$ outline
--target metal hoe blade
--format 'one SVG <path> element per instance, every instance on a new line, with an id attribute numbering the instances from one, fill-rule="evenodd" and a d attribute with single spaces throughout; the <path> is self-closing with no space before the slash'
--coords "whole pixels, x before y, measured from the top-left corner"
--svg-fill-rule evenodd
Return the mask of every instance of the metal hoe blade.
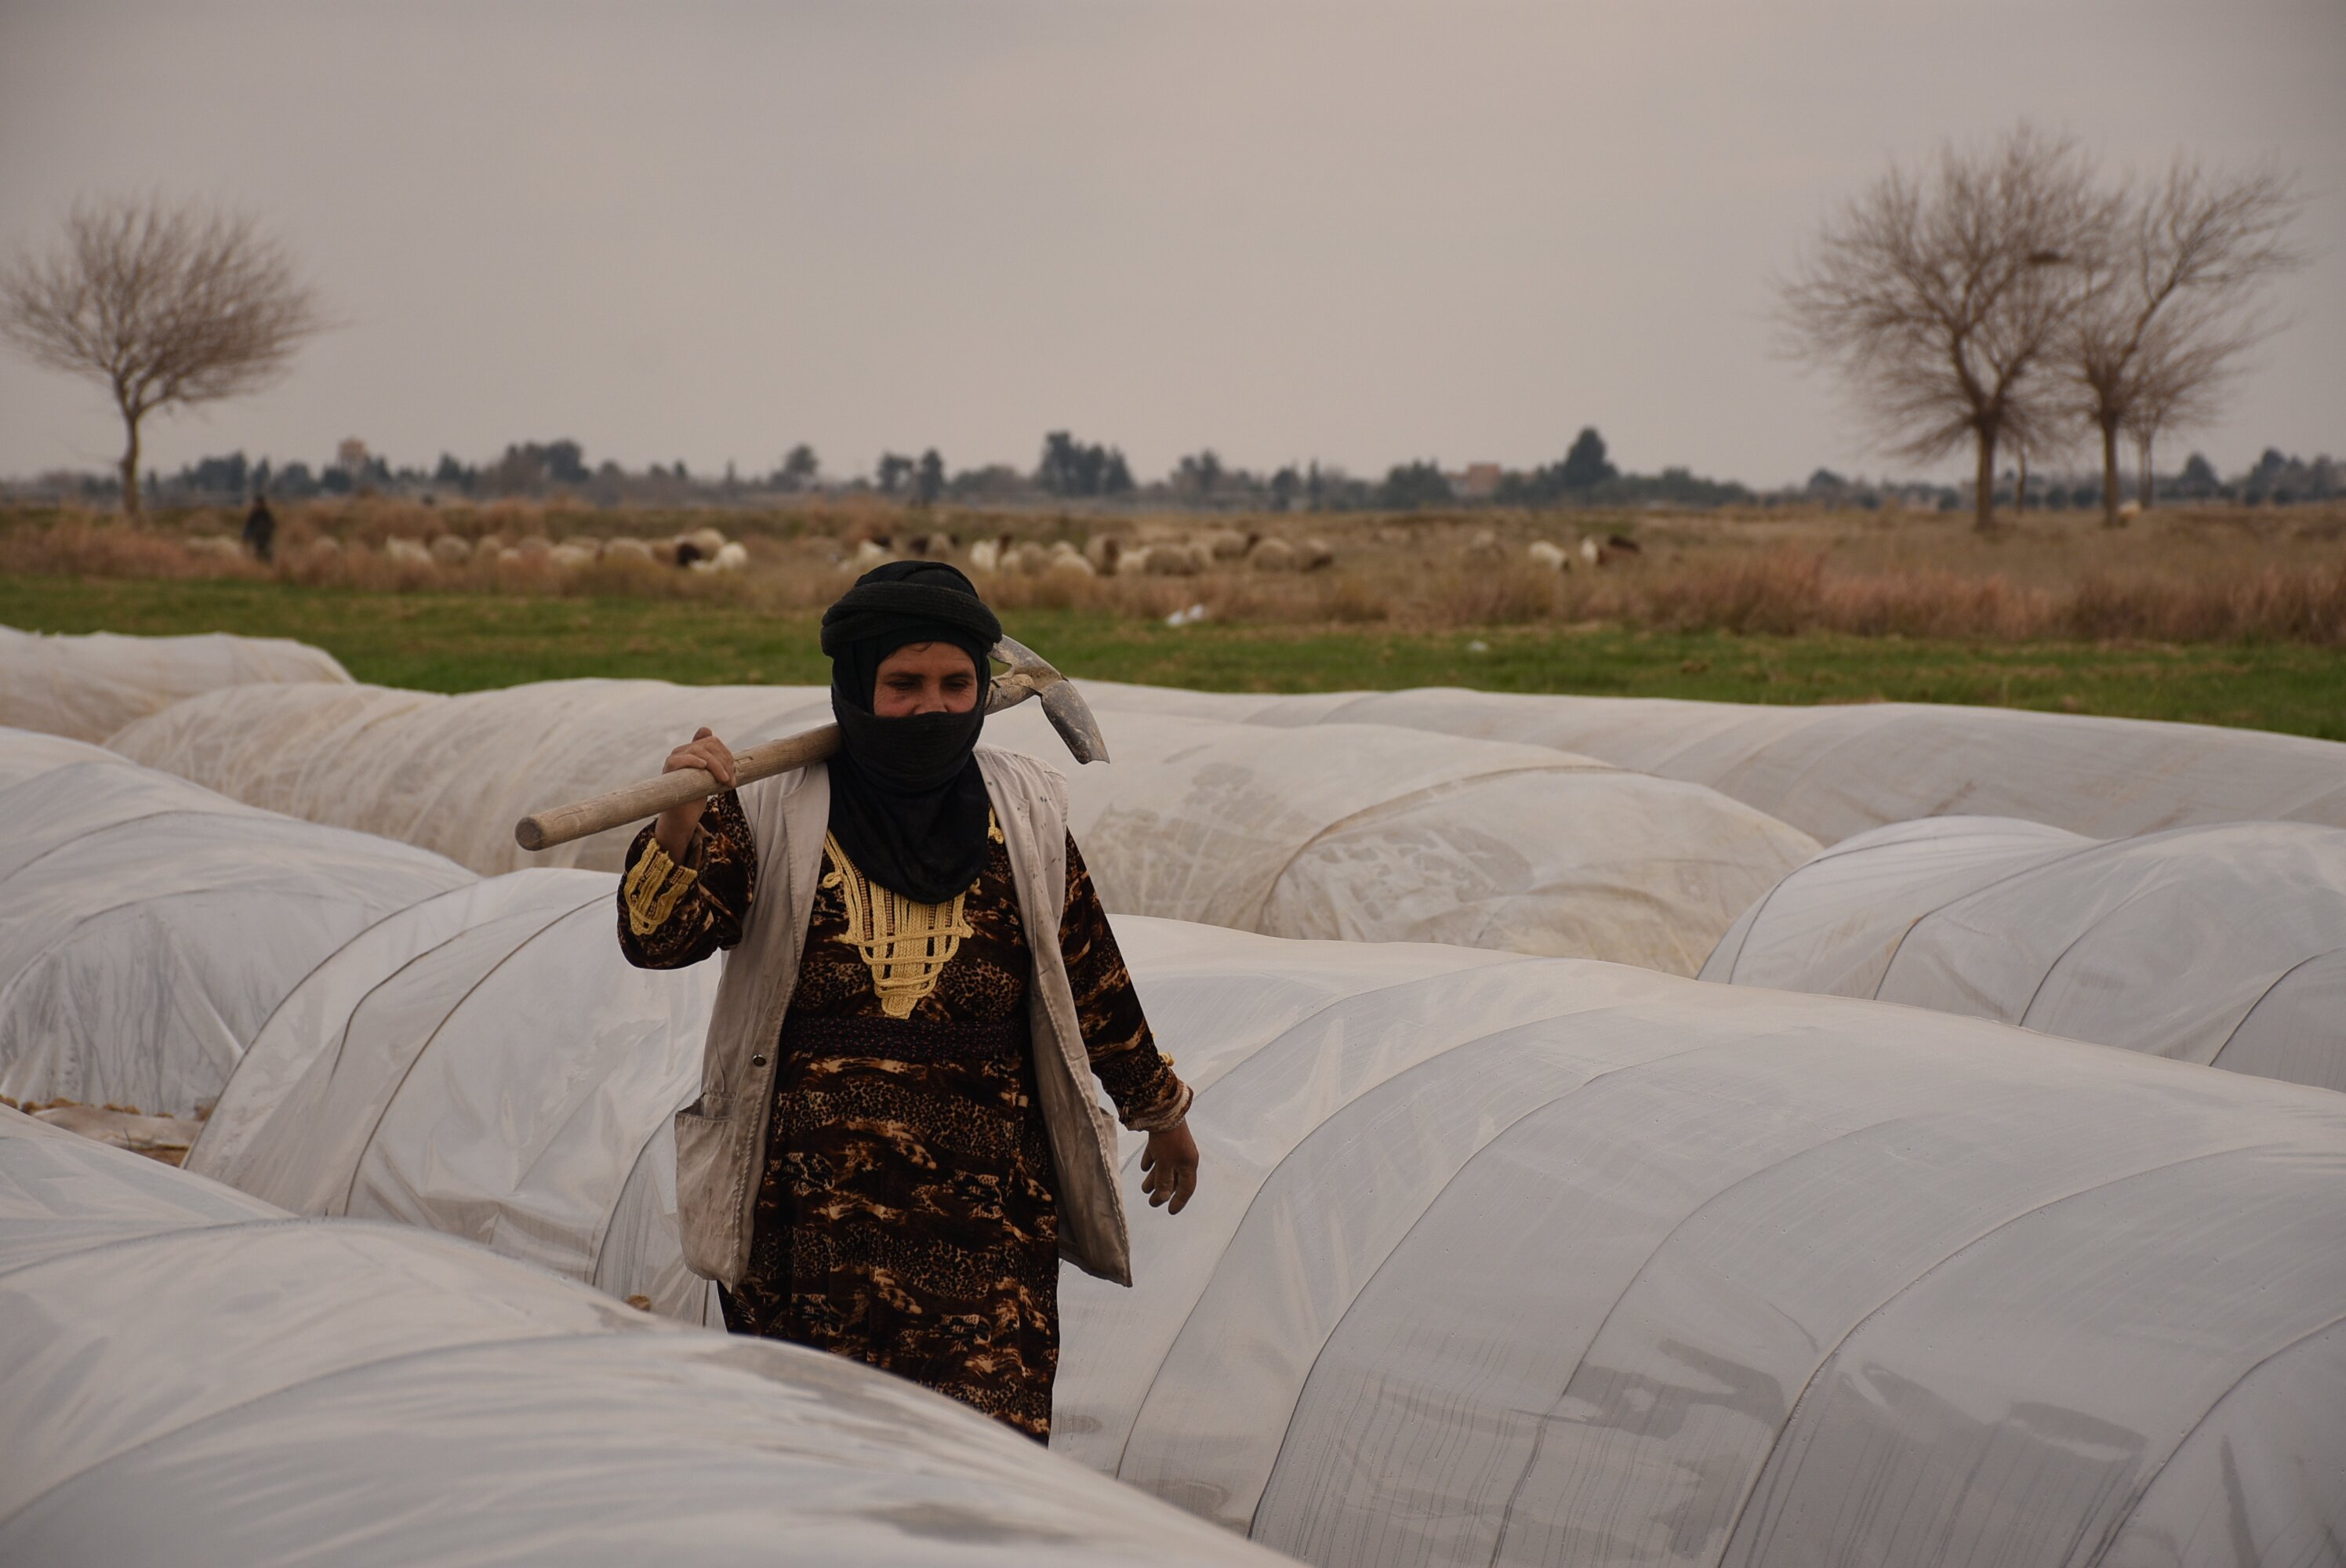
<path id="1" fill-rule="evenodd" d="M 1107 760 L 1107 750 L 1096 718 L 1075 685 L 1029 647 L 1005 636 L 996 643 L 991 656 L 1010 667 L 992 679 L 986 704 L 988 713 L 1000 711 L 1033 697 L 1039 697 L 1047 718 L 1079 764 Z"/>

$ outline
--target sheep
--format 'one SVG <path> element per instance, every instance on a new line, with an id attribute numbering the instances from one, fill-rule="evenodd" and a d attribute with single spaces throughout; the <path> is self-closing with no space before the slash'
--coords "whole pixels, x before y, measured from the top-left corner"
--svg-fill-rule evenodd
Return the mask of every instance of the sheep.
<path id="1" fill-rule="evenodd" d="M 707 559 L 715 557 L 728 542 L 726 536 L 718 529 L 705 525 L 684 535 L 698 550 L 699 558 Z"/>
<path id="2" fill-rule="evenodd" d="M 867 538 L 859 542 L 852 559 L 852 567 L 859 572 L 865 571 L 895 558 L 887 545 L 880 540 Z"/>
<path id="3" fill-rule="evenodd" d="M 1559 573 L 1570 571 L 1570 557 L 1564 549 L 1550 541 L 1535 540 L 1527 547 L 1527 555 L 1531 565 Z"/>
<path id="4" fill-rule="evenodd" d="M 998 568 L 1000 546 L 997 541 L 991 539 L 981 539 L 972 544 L 968 555 L 968 564 L 974 571 L 991 574 Z"/>
<path id="5" fill-rule="evenodd" d="M 189 555 L 197 557 L 232 560 L 242 557 L 246 553 L 240 543 L 224 535 L 195 535 L 184 540 L 184 547 Z"/>
<path id="6" fill-rule="evenodd" d="M 457 535 L 442 534 L 432 540 L 428 547 L 431 558 L 440 565 L 447 566 L 461 565 L 471 559 L 474 552 L 471 542 Z"/>
<path id="7" fill-rule="evenodd" d="M 1496 533 L 1487 528 L 1477 531 L 1470 539 L 1464 548 L 1464 554 L 1471 562 L 1496 564 L 1504 559 L 1504 551 Z"/>
<path id="8" fill-rule="evenodd" d="M 628 536 L 617 536 L 607 542 L 603 553 L 606 559 L 627 559 L 650 563 L 654 558 L 653 549 L 642 540 Z"/>
<path id="9" fill-rule="evenodd" d="M 1232 561 L 1243 558 L 1250 546 L 1247 536 L 1233 530 L 1225 528 L 1209 531 L 1205 536 L 1203 543 L 1212 561 Z"/>
<path id="10" fill-rule="evenodd" d="M 1248 558 L 1255 570 L 1267 572 L 1293 570 L 1297 563 L 1297 554 L 1294 548 L 1284 540 L 1274 536 L 1265 536 L 1257 542 Z"/>
<path id="11" fill-rule="evenodd" d="M 691 562 L 687 569 L 700 574 L 734 572 L 747 569 L 749 555 L 745 546 L 737 541 L 728 541 L 711 556 Z"/>
<path id="12" fill-rule="evenodd" d="M 393 563 L 420 565 L 428 566 L 433 564 L 433 555 L 427 547 L 415 540 L 396 536 L 386 541 L 384 554 L 387 559 Z"/>
<path id="13" fill-rule="evenodd" d="M 1085 555 L 1098 575 L 1112 576 L 1116 574 L 1126 552 L 1121 539 L 1110 535 L 1095 535 L 1088 539 L 1085 547 Z"/>
<path id="14" fill-rule="evenodd" d="M 1297 545 L 1297 570 L 1310 572 L 1332 566 L 1335 558 L 1333 550 L 1325 541 L 1317 537 L 1309 537 Z"/>
<path id="15" fill-rule="evenodd" d="M 579 541 L 565 541 L 553 545 L 547 555 L 554 565 L 563 570 L 573 570 L 593 563 L 599 554 L 594 544 Z"/>
<path id="16" fill-rule="evenodd" d="M 1185 576 L 1196 575 L 1201 568 L 1200 552 L 1194 552 L 1185 542 L 1165 541 L 1146 545 L 1135 553 L 1140 569 L 1145 575 L 1163 576 Z"/>
<path id="17" fill-rule="evenodd" d="M 525 558 L 540 559 L 549 556 L 554 549 L 553 542 L 544 535 L 531 535 L 521 538 L 509 553 Z"/>
<path id="18" fill-rule="evenodd" d="M 1614 533 L 1606 540 L 1606 548 L 1616 555 L 1633 555 L 1642 554 L 1642 547 L 1632 538 L 1618 533 Z"/>
<path id="19" fill-rule="evenodd" d="M 1603 565 L 1604 557 L 1601 546 L 1593 536 L 1582 538 L 1579 543 L 1579 553 L 1583 560 L 1592 565 Z"/>
<path id="20" fill-rule="evenodd" d="M 1031 540 L 1016 544 L 1011 556 L 1017 569 L 1025 575 L 1033 575 L 1041 574 L 1049 563 L 1049 553 L 1038 543 Z"/>
<path id="21" fill-rule="evenodd" d="M 330 535 L 323 535 L 313 540 L 307 548 L 307 555 L 313 562 L 321 564 L 339 559 L 343 555 L 343 547 L 339 540 Z"/>

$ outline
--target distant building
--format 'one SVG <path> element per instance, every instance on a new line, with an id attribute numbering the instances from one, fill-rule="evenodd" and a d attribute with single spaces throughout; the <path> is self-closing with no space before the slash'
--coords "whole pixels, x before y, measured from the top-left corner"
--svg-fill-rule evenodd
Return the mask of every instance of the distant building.
<path id="1" fill-rule="evenodd" d="M 338 445 L 335 466 L 355 482 L 365 474 L 370 463 L 371 454 L 368 446 L 362 440 L 353 436 L 343 439 Z"/>
<path id="2" fill-rule="evenodd" d="M 1502 479 L 1502 468 L 1495 463 L 1469 463 L 1464 470 L 1445 475 L 1454 497 L 1467 501 L 1489 500 L 1496 494 Z"/>

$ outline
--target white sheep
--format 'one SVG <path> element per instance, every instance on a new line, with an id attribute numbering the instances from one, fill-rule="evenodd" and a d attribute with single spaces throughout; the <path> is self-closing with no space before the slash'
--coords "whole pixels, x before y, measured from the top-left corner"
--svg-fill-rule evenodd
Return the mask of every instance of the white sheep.
<path id="1" fill-rule="evenodd" d="M 1197 575 L 1207 558 L 1202 550 L 1194 550 L 1184 541 L 1163 541 L 1146 545 L 1135 553 L 1141 571 L 1146 575 L 1163 576 L 1185 576 Z"/>
<path id="2" fill-rule="evenodd" d="M 991 574 L 998 568 L 1000 545 L 994 539 L 981 539 L 972 545 L 968 553 L 968 564 L 974 571 Z"/>
<path id="3" fill-rule="evenodd" d="M 1093 535 L 1086 542 L 1084 552 L 1086 557 L 1098 575 L 1110 576 L 1116 575 L 1126 555 L 1126 550 L 1121 539 L 1110 535 Z"/>
<path id="4" fill-rule="evenodd" d="M 1233 561 L 1245 557 L 1250 547 L 1250 542 L 1246 535 L 1229 528 L 1210 530 L 1205 536 L 1203 543 L 1212 561 Z"/>
<path id="5" fill-rule="evenodd" d="M 420 542 L 403 537 L 393 537 L 385 542 L 384 556 L 393 563 L 428 565 L 433 565 L 433 557 L 429 549 Z"/>
<path id="6" fill-rule="evenodd" d="M 1601 545 L 1593 535 L 1580 539 L 1579 553 L 1583 560 L 1593 566 L 1601 563 L 1603 552 Z"/>
<path id="7" fill-rule="evenodd" d="M 1309 572 L 1332 566 L 1335 558 L 1333 550 L 1325 541 L 1317 537 L 1304 539 L 1297 547 L 1297 570 Z"/>
<path id="8" fill-rule="evenodd" d="M 1535 540 L 1527 548 L 1528 559 L 1533 565 L 1561 573 L 1570 570 L 1570 557 L 1562 547 L 1548 540 Z"/>
<path id="9" fill-rule="evenodd" d="M 564 570 L 573 570 L 590 565 L 597 558 L 599 551 L 592 542 L 566 540 L 554 545 L 547 555 L 554 565 Z"/>
<path id="10" fill-rule="evenodd" d="M 440 565 L 447 566 L 462 565 L 472 558 L 474 551 L 471 542 L 459 535 L 443 533 L 433 539 L 428 547 L 431 558 Z"/>
<path id="11" fill-rule="evenodd" d="M 1293 570 L 1297 562 L 1297 554 L 1293 546 L 1284 540 L 1274 536 L 1266 536 L 1257 541 L 1248 557 L 1254 569 L 1267 572 Z"/>
<path id="12" fill-rule="evenodd" d="M 651 563 L 655 557 L 651 546 L 642 540 L 628 536 L 617 536 L 607 542 L 603 553 L 607 559 L 627 559 Z"/>
<path id="13" fill-rule="evenodd" d="M 735 541 L 728 541 L 711 556 L 688 562 L 688 570 L 701 574 L 735 572 L 745 569 L 749 563 L 749 555 L 745 546 Z"/>

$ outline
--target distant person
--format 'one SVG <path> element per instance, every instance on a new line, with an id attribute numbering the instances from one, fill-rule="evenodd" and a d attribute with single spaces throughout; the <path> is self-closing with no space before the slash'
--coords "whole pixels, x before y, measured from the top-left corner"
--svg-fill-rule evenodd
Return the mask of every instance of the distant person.
<path id="1" fill-rule="evenodd" d="M 272 560 L 276 523 L 264 495 L 257 494 L 243 524 L 242 539 L 245 545 L 259 562 L 269 565 Z"/>

